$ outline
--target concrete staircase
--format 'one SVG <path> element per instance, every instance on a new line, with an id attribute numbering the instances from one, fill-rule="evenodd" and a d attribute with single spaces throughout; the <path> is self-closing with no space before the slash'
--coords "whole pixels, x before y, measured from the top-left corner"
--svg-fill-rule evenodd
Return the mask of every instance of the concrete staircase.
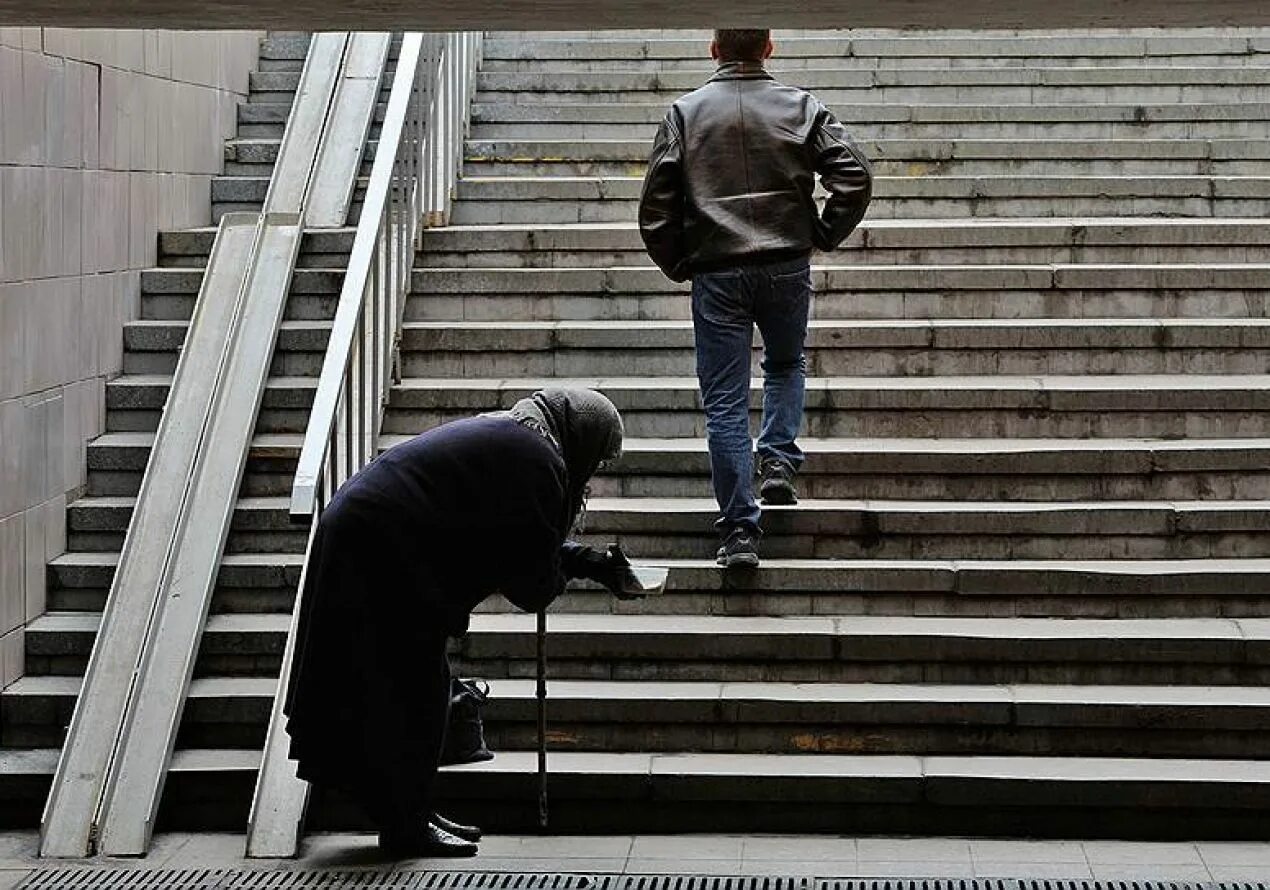
<path id="1" fill-rule="evenodd" d="M 504 406 L 545 383 L 567 381 L 602 387 L 625 413 L 629 438 L 626 457 L 594 483 L 587 536 L 675 567 L 666 597 L 627 605 L 585 587 L 569 591 L 551 617 L 553 824 L 560 831 L 784 830 L 1261 838 L 1270 796 L 1270 484 L 1269 267 L 1270 35 L 1262 32 L 917 35 L 800 33 L 779 41 L 776 71 L 831 103 L 878 163 L 877 202 L 847 251 L 816 259 L 803 503 L 767 513 L 763 569 L 733 577 L 714 568 L 708 474 L 685 293 L 648 265 L 632 222 L 643 162 L 665 103 L 707 76 L 701 39 L 660 33 L 588 34 L 490 35 L 453 225 L 426 233 L 403 334 L 403 382 L 393 390 L 383 447 L 446 420 Z M 243 828 L 300 568 L 303 533 L 288 523 L 286 499 L 353 231 L 307 237 L 192 687 L 162 818 L 169 827 Z M 163 266 L 144 275 L 143 320 L 128 326 L 126 375 L 110 386 L 109 433 L 90 447 L 90 494 L 69 508 L 70 552 L 50 565 L 50 613 L 28 629 L 28 676 L 4 692 L 0 803 L 9 822 L 34 823 L 76 693 L 212 236 L 205 230 L 163 235 Z M 498 759 L 444 776 L 454 812 L 499 829 L 533 825 L 533 620 L 491 601 L 456 654 L 463 675 L 492 679 L 488 729 Z M 270 38 L 214 195 L 217 212 L 259 205 L 305 49 L 302 37 Z M 311 828 L 357 825 L 340 801 L 316 798 Z"/>
<path id="2" fill-rule="evenodd" d="M 570 829 L 813 830 L 1149 836 L 1264 833 L 1269 748 L 1258 737 L 1270 703 L 1258 664 L 1270 613 L 1265 459 L 1263 313 L 1270 128 L 1259 106 L 1270 71 L 1265 34 L 808 35 L 778 40 L 776 69 L 833 105 L 878 164 L 877 200 L 848 251 L 816 259 L 803 503 L 766 513 L 763 569 L 730 577 L 714 568 L 708 474 L 686 293 L 649 267 L 632 222 L 651 131 L 671 99 L 707 76 L 703 41 L 670 34 L 586 35 L 565 33 L 490 38 L 453 228 L 427 232 L 403 343 L 406 380 L 394 391 L 384 444 L 451 417 L 500 406 L 551 380 L 599 385 L 622 408 L 631 440 L 624 460 L 594 486 L 587 536 L 675 566 L 668 595 L 632 607 L 580 589 L 551 618 L 556 823 Z M 461 648 L 464 671 L 495 679 L 490 732 L 500 750 L 533 748 L 533 621 L 492 604 Z M 507 755 L 454 781 L 455 794 L 489 796 L 532 758 Z M 530 806 L 482 802 L 526 825 Z"/>

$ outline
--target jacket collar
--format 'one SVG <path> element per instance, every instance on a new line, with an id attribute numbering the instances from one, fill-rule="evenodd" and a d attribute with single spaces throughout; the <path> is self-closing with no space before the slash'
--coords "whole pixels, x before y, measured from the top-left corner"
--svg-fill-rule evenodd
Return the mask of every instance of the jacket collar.
<path id="1" fill-rule="evenodd" d="M 726 80 L 753 79 L 773 79 L 772 75 L 766 70 L 762 62 L 739 61 L 721 63 L 714 74 L 710 79 L 710 82 Z"/>

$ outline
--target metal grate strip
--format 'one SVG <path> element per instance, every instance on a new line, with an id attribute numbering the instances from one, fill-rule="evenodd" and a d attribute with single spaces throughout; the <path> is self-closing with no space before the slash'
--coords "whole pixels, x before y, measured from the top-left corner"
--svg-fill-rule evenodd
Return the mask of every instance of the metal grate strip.
<path id="1" fill-rule="evenodd" d="M 807 877 L 764 877 L 750 876 L 744 877 L 640 875 L 613 876 L 605 890 L 810 890 L 812 879 Z"/>
<path id="2" fill-rule="evenodd" d="M 20 885 L 19 890 L 1270 890 L 1270 882 L 1236 882 L 1212 883 L 1153 881 L 1106 881 L 1039 879 L 879 879 L 766 876 L 644 875 L 598 875 L 555 873 L 383 871 L 327 871 L 214 869 L 168 870 L 101 868 L 51 868 L 35 872 Z"/>

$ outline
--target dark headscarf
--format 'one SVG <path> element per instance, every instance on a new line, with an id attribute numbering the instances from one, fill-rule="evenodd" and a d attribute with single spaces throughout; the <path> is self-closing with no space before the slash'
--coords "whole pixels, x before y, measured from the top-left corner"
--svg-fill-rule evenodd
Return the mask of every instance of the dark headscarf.
<path id="1" fill-rule="evenodd" d="M 587 485 L 602 463 L 613 460 L 621 455 L 624 430 L 620 414 L 610 400 L 600 393 L 587 389 L 550 388 L 542 390 L 516 404 L 508 413 L 514 419 L 537 430 L 552 441 L 563 457 L 567 475 L 567 494 L 571 518 L 576 517 L 582 508 Z"/>

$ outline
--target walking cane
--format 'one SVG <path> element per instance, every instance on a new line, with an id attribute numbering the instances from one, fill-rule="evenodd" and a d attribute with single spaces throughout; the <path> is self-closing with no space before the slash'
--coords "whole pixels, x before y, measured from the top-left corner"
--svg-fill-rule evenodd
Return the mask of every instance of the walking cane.
<path id="1" fill-rule="evenodd" d="M 547 689 L 546 684 L 546 613 L 544 608 L 537 613 L 537 706 L 538 728 L 539 829 L 545 832 L 549 823 L 546 736 L 547 729 L 546 712 Z M 620 599 L 635 599 L 663 593 L 668 579 L 668 568 L 634 567 L 617 544 L 609 546 L 609 555 L 623 570 L 616 593 Z"/>
<path id="2" fill-rule="evenodd" d="M 546 749 L 546 610 L 540 610 L 537 614 L 537 691 L 538 745 L 538 776 L 539 788 L 538 807 L 539 829 L 545 832 L 548 826 L 547 758 Z"/>

